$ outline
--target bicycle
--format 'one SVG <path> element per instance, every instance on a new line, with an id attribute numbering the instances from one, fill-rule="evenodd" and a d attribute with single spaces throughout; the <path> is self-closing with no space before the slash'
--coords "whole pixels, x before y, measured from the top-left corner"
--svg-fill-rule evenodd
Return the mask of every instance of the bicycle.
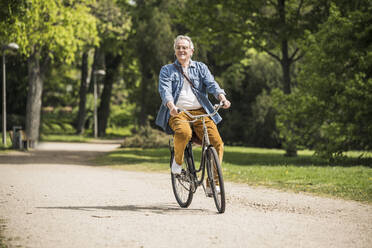
<path id="1" fill-rule="evenodd" d="M 225 209 L 225 191 L 224 184 L 220 162 L 216 150 L 210 143 L 206 125 L 205 124 L 205 118 L 215 115 L 223 105 L 222 101 L 221 103 L 214 106 L 215 111 L 211 114 L 206 114 L 193 116 L 186 110 L 180 110 L 185 113 L 194 120 L 186 121 L 192 123 L 201 119 L 203 124 L 203 137 L 201 143 L 202 148 L 201 157 L 199 168 L 195 167 L 193 151 L 192 150 L 193 139 L 190 140 L 185 149 L 184 156 L 184 160 L 185 162 L 181 174 L 177 175 L 171 173 L 172 188 L 176 199 L 181 208 L 186 208 L 191 204 L 194 194 L 199 186 L 202 186 L 207 197 L 212 197 L 207 194 L 204 184 L 205 170 L 207 170 L 208 179 L 207 179 L 210 186 L 216 207 L 219 213 L 224 213 Z M 170 139 L 169 146 L 171 154 L 170 165 L 171 167 L 174 156 L 174 148 Z"/>

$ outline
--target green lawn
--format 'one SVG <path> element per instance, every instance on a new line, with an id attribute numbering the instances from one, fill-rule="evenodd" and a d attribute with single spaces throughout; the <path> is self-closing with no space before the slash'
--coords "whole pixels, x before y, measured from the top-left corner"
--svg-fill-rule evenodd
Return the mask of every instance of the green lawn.
<path id="1" fill-rule="evenodd" d="M 44 141 L 44 142 L 48 141 L 53 142 L 89 142 L 95 139 L 92 137 L 87 136 L 83 135 L 73 135 L 65 134 L 67 135 L 57 134 L 49 134 L 47 135 L 41 135 L 40 141 Z"/>
<path id="2" fill-rule="evenodd" d="M 96 140 L 93 136 L 91 130 L 87 130 L 84 135 L 68 134 L 41 134 L 41 141 L 66 142 L 91 142 Z M 117 139 L 122 138 L 131 134 L 130 130 L 132 126 L 128 126 L 130 127 L 120 128 L 114 128 L 116 129 L 108 128 L 106 130 L 106 136 L 103 138 L 98 138 L 101 140 L 106 140 Z"/>
<path id="3" fill-rule="evenodd" d="M 263 186 L 298 192 L 310 192 L 318 195 L 331 196 L 372 203 L 372 157 L 370 153 L 368 158 L 358 159 L 359 152 L 350 153 L 351 157 L 334 164 L 330 164 L 326 161 L 313 156 L 311 151 L 300 151 L 298 157 L 284 157 L 284 150 L 235 147 L 226 146 L 224 155 L 223 170 L 225 180 L 230 181 L 244 183 L 254 186 Z M 169 172 L 169 150 L 166 148 L 152 149 L 130 148 L 116 150 L 105 156 L 100 158 L 96 161 L 98 165 L 106 165 L 120 169 L 146 171 Z M 195 151 L 198 163 L 199 159 L 200 148 Z"/>

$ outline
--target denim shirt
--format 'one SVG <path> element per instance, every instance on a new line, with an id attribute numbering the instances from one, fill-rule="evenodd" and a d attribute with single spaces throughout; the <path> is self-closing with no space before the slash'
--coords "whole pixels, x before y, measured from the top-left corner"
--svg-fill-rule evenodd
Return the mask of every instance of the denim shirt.
<path id="1" fill-rule="evenodd" d="M 166 133 L 173 134 L 173 131 L 168 124 L 170 116 L 170 111 L 166 105 L 169 101 L 173 101 L 175 105 L 178 100 L 183 84 L 188 82 L 184 78 L 180 71 L 172 64 L 169 64 L 162 67 L 159 76 L 159 91 L 162 102 L 156 120 L 156 125 L 160 126 Z M 225 94 L 224 90 L 218 85 L 208 68 L 204 63 L 190 60 L 190 65 L 188 68 L 188 75 L 194 86 L 192 90 L 199 102 L 207 113 L 209 114 L 214 112 L 213 106 L 208 97 L 208 93 L 213 94 L 218 101 L 219 94 Z M 217 124 L 222 120 L 221 116 L 218 113 L 210 118 Z M 177 60 L 175 62 L 180 69 L 182 67 Z"/>

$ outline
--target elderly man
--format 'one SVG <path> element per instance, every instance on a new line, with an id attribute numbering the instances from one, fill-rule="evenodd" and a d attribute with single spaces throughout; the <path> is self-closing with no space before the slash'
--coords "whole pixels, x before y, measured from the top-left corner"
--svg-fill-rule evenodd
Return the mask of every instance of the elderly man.
<path id="1" fill-rule="evenodd" d="M 174 42 L 174 48 L 177 59 L 173 64 L 169 64 L 162 67 L 159 76 L 159 92 L 162 100 L 162 104 L 158 113 L 156 120 L 156 124 L 161 127 L 169 134 L 174 134 L 174 147 L 175 157 L 171 168 L 172 174 L 180 174 L 182 169 L 184 151 L 187 144 L 192 136 L 192 131 L 189 123 L 184 121 L 191 119 L 183 112 L 179 113 L 177 109 L 186 109 L 193 115 L 197 115 L 214 112 L 212 103 L 208 100 L 208 93 L 212 94 L 220 101 L 224 104 L 223 108 L 229 108 L 231 104 L 226 98 L 224 90 L 217 83 L 208 68 L 204 63 L 191 60 L 194 50 L 194 46 L 190 37 L 179 35 Z M 216 124 L 223 119 L 217 114 L 210 118 L 206 118 L 206 123 L 210 141 L 217 151 L 220 160 L 222 163 L 223 151 L 223 142 L 218 131 Z M 193 124 L 193 129 L 200 140 L 203 136 L 202 122 L 199 120 Z"/>

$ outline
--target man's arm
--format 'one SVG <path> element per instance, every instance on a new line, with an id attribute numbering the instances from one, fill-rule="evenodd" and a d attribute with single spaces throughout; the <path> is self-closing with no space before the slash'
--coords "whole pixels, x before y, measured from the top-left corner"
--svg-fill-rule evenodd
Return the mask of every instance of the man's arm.
<path id="1" fill-rule="evenodd" d="M 200 62 L 201 78 L 201 79 L 203 83 L 206 87 L 207 91 L 209 94 L 213 94 L 216 99 L 219 99 L 219 95 L 221 94 L 225 94 L 224 90 L 220 88 L 219 84 L 216 82 L 213 76 L 206 65 L 205 64 Z"/>
<path id="2" fill-rule="evenodd" d="M 168 102 L 172 101 L 173 103 L 172 88 L 172 84 L 170 78 L 169 72 L 167 66 L 163 66 L 160 72 L 159 77 L 159 88 L 158 88 L 160 96 L 162 100 L 162 104 L 163 104 L 167 106 Z"/>

